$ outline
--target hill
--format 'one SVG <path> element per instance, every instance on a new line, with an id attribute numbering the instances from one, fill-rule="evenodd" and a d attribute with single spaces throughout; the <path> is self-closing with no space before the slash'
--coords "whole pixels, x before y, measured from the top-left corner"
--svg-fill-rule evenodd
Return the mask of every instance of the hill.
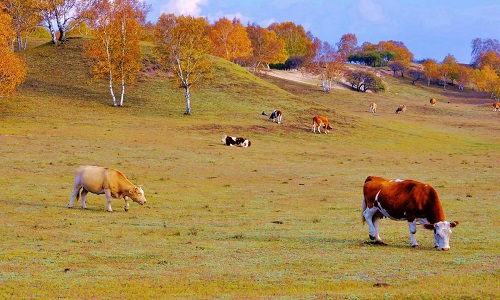
<path id="1" fill-rule="evenodd" d="M 389 89 L 383 93 L 357 93 L 347 89 L 336 89 L 327 96 L 319 87 L 265 75 L 256 76 L 233 64 L 217 59 L 217 73 L 213 81 L 192 92 L 192 116 L 184 116 L 184 96 L 163 74 L 150 71 L 142 73 L 137 84 L 127 87 L 124 107 L 113 108 L 105 82 L 90 82 L 89 62 L 83 54 L 84 39 L 73 39 L 57 48 L 46 43 L 24 53 L 29 65 L 28 80 L 13 97 L 0 98 L 0 231 L 0 297 L 5 298 L 186 298 L 194 299 L 233 298 L 265 299 L 269 298 L 416 299 L 499 298 L 499 289 L 498 188 L 499 117 L 485 98 L 475 98 L 473 91 L 444 93 L 437 87 L 414 86 L 402 78 L 381 74 Z M 434 185 L 440 197 L 448 220 L 461 220 L 460 226 L 454 228 L 449 252 L 434 251 L 432 232 L 419 228 L 417 234 L 420 250 L 409 247 L 407 222 L 381 221 L 381 236 L 389 246 L 370 245 L 367 226 L 360 223 L 362 184 L 368 175 L 414 179 Z M 77 165 L 111 166 L 124 172 L 131 181 L 143 186 L 148 203 L 142 207 L 132 202 L 129 212 L 121 210 L 122 200 L 113 200 L 114 213 L 106 213 L 104 196 L 88 195 L 87 210 L 67 208 Z M 333 123 L 331 134 L 313 134 L 311 120 L 314 114 L 326 115 Z M 245 136 L 253 142 L 250 148 L 225 147 L 220 141 L 222 134 Z M 270 123 L 261 111 L 283 110 L 283 124 Z M 367 112 L 370 100 L 379 103 L 377 114 Z M 401 102 L 409 106 L 405 114 L 393 113 Z M 432 96 L 439 100 L 434 108 L 427 103 Z"/>

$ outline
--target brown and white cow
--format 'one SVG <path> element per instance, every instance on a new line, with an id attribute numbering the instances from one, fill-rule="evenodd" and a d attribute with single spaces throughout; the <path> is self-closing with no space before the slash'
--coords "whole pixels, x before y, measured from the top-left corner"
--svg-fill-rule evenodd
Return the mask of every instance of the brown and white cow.
<path id="1" fill-rule="evenodd" d="M 431 98 L 429 102 L 430 102 L 431 106 L 435 106 L 435 105 L 437 101 L 435 98 Z"/>
<path id="2" fill-rule="evenodd" d="M 399 106 L 396 110 L 395 112 L 398 113 L 403 113 L 405 112 L 407 108 L 406 105 L 402 104 L 403 105 L 399 105 Z"/>
<path id="3" fill-rule="evenodd" d="M 129 206 L 128 198 L 142 205 L 146 203 L 146 199 L 142 187 L 137 186 L 130 182 L 122 172 L 114 169 L 95 166 L 79 166 L 76 171 L 73 190 L 68 207 L 72 209 L 74 199 L 78 200 L 80 196 L 80 191 L 81 189 L 82 208 L 86 209 L 86 196 L 88 192 L 96 194 L 105 194 L 108 206 L 107 211 L 112 213 L 111 200 L 113 198 L 118 199 L 123 198 L 125 202 L 124 210 L 128 212 Z"/>
<path id="4" fill-rule="evenodd" d="M 500 111 L 500 102 L 494 102 L 493 105 L 493 111 Z"/>
<path id="5" fill-rule="evenodd" d="M 385 217 L 394 220 L 407 220 L 410 233 L 410 242 L 412 247 L 419 247 L 416 238 L 417 222 L 424 226 L 425 229 L 434 229 L 435 247 L 439 250 L 449 250 L 449 239 L 452 232 L 451 228 L 458 225 L 458 221 L 450 222 L 446 221 L 442 207 L 437 193 L 433 187 L 427 184 L 412 180 L 403 180 L 399 179 L 391 180 L 380 177 L 370 176 L 366 178 L 363 188 L 363 192 L 364 196 L 362 206 L 362 210 L 363 222 L 367 221 L 369 228 L 369 236 L 371 240 L 375 240 L 377 243 L 384 244 L 379 235 L 379 223 L 381 219 Z"/>
<path id="6" fill-rule="evenodd" d="M 271 114 L 269 118 L 269 120 L 273 122 L 278 122 L 276 123 L 281 124 L 282 118 L 282 112 L 279 110 L 274 110 Z"/>
<path id="7" fill-rule="evenodd" d="M 313 132 L 315 133 L 317 129 L 320 134 L 321 132 L 321 127 L 322 125 L 325 130 L 324 133 L 326 134 L 332 129 L 329 124 L 329 122 L 327 118 L 322 116 L 317 116 L 313 117 Z"/>
<path id="8" fill-rule="evenodd" d="M 224 135 L 223 134 L 221 141 L 222 142 L 226 144 L 227 146 L 231 146 L 244 147 L 244 148 L 252 146 L 251 145 L 251 141 L 243 137 L 235 137 Z"/>
<path id="9" fill-rule="evenodd" d="M 371 102 L 369 106 L 369 111 L 372 113 L 376 113 L 377 108 L 377 104 L 375 102 Z"/>

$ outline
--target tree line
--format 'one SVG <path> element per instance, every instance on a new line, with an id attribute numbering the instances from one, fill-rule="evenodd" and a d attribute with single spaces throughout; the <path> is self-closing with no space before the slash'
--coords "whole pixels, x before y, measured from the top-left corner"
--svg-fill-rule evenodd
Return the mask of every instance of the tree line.
<path id="1" fill-rule="evenodd" d="M 473 85 L 477 90 L 489 92 L 496 100 L 500 94 L 500 46 L 497 40 L 487 39 L 476 39 L 471 42 L 473 62 L 470 66 L 459 65 L 450 53 L 441 63 L 431 59 L 422 60 L 420 69 L 412 68 L 413 55 L 402 41 L 382 41 L 376 44 L 366 42 L 359 46 L 355 33 L 344 34 L 335 45 L 323 41 L 293 22 L 274 23 L 265 28 L 255 24 L 244 25 L 237 19 L 222 18 L 210 24 L 207 19 L 163 13 L 155 24 L 145 21 L 150 7 L 140 0 L 3 0 L 0 5 L 0 49 L 1 53 L 0 74 L 0 95 L 10 94 L 26 78 L 26 65 L 13 50 L 21 51 L 25 49 L 30 36 L 41 27 L 45 28 L 54 44 L 65 42 L 69 32 L 76 29 L 83 30 L 91 37 L 86 47 L 86 52 L 93 61 L 92 72 L 94 78 L 107 80 L 113 106 L 123 106 L 126 84 L 133 84 L 142 67 L 143 58 L 139 45 L 141 39 L 154 43 L 154 58 L 162 69 L 173 73 L 176 81 L 185 92 L 186 106 L 185 114 L 191 114 L 190 102 L 192 89 L 201 82 L 214 76 L 213 55 L 249 68 L 254 72 L 268 68 L 297 69 L 317 75 L 325 92 L 329 93 L 333 82 L 343 79 L 349 83 L 353 89 L 363 92 L 371 90 L 376 92 L 385 89 L 382 81 L 372 73 L 363 71 L 352 71 L 346 63 L 388 68 L 403 77 L 407 74 L 414 82 L 421 80 L 427 84 L 456 85 L 462 90 L 466 85 Z M 114 96 L 117 85 L 120 96 Z"/>

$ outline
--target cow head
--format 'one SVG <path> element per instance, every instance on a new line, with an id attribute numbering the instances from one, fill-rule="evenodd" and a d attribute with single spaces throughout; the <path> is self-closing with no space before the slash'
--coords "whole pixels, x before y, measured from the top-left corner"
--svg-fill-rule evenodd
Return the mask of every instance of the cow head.
<path id="1" fill-rule="evenodd" d="M 133 201 L 138 203 L 142 205 L 146 203 L 147 202 L 143 191 L 142 187 L 136 186 L 128 192 L 131 194 L 129 196 Z"/>
<path id="2" fill-rule="evenodd" d="M 441 221 L 434 224 L 428 223 L 423 225 L 427 229 L 434 229 L 435 247 L 437 249 L 446 251 L 450 249 L 449 242 L 450 237 L 452 232 L 451 228 L 455 227 L 460 223 L 457 221 L 451 222 L 445 221 Z"/>

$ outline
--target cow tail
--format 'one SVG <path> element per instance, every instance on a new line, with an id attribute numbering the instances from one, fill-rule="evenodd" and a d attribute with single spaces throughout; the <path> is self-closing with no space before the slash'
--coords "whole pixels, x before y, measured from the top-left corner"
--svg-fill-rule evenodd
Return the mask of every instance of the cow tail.
<path id="1" fill-rule="evenodd" d="M 366 200 L 365 196 L 363 196 L 362 206 L 361 217 L 363 226 L 364 225 L 366 221 L 363 214 L 367 207 Z"/>

